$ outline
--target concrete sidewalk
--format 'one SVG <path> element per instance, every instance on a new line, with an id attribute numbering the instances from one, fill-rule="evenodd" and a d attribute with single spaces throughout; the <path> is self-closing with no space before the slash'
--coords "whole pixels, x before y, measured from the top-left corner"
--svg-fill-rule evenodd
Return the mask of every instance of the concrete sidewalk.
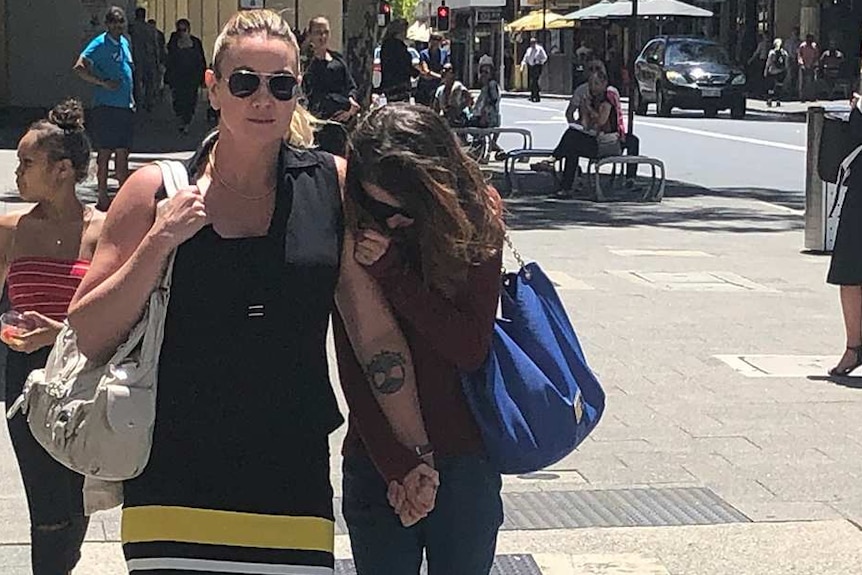
<path id="1" fill-rule="evenodd" d="M 801 252 L 803 220 L 797 197 L 779 191 L 715 190 L 674 183 L 661 204 L 596 204 L 531 196 L 506 201 L 512 239 L 526 259 L 537 258 L 556 285 L 592 365 L 607 391 L 607 411 L 597 430 L 578 451 L 542 473 L 504 479 L 506 521 L 500 534 L 496 574 L 593 575 L 770 575 L 783 574 L 844 575 L 858 572 L 862 559 L 862 390 L 862 378 L 826 379 L 825 372 L 845 346 L 836 290 L 824 284 L 828 258 Z M 0 573 L 28 574 L 28 523 L 23 491 L 4 426 L 0 426 Z M 77 575 L 125 574 L 119 542 L 119 514 L 115 511 L 94 517 Z M 0 194 L 13 188 L 14 151 L 0 151 Z M 336 549 L 340 561 L 351 556 L 343 523 L 339 522 Z M 332 481 L 340 498 L 340 457 L 332 456 Z M 0 212 L 22 207 L 10 196 L 3 196 Z M 337 454 L 345 429 L 332 435 L 332 453 Z M 349 562 L 339 562 L 337 573 L 350 573 Z"/>
<path id="2" fill-rule="evenodd" d="M 701 189 L 671 188 L 663 204 L 595 204 L 534 198 L 509 201 L 511 237 L 525 257 L 537 256 L 555 283 L 608 395 L 608 409 L 597 431 L 579 450 L 545 472 L 503 481 L 507 520 L 500 535 L 498 573 L 566 574 L 638 575 L 781 574 L 844 575 L 857 572 L 862 560 L 862 489 L 862 427 L 859 377 L 830 382 L 822 375 L 844 346 L 836 292 L 823 283 L 827 258 L 800 253 L 802 214 L 775 202 Z M 26 575 L 28 529 L 22 488 L 4 429 L 0 437 L 0 571 L 10 575 Z M 117 512 L 94 518 L 77 575 L 123 573 Z M 339 559 L 348 559 L 351 551 L 341 523 L 336 545 Z M 340 491 L 339 457 L 334 456 L 332 479 Z M 337 453 L 344 429 L 332 436 L 333 453 Z M 349 563 L 339 563 L 338 573 L 349 573 Z"/>

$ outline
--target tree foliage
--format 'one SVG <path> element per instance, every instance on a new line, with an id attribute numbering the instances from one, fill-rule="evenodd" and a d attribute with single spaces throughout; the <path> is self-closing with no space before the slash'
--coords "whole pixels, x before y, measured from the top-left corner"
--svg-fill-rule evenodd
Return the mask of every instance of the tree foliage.
<path id="1" fill-rule="evenodd" d="M 391 4 L 393 9 L 394 16 L 404 18 L 412 23 L 415 17 L 415 12 L 418 0 L 392 0 Z"/>

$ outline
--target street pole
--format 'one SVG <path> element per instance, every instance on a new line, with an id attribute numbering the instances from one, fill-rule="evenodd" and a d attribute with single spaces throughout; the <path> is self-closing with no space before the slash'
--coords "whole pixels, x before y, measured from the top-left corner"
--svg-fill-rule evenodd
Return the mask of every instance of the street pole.
<path id="1" fill-rule="evenodd" d="M 547 20 L 547 0 L 543 0 L 542 17 L 542 43 L 543 47 L 547 50 L 548 41 Z"/>
<path id="2" fill-rule="evenodd" d="M 506 90 L 505 77 L 506 72 L 505 65 L 505 27 L 506 23 L 504 18 L 501 18 L 500 25 L 500 38 L 499 61 L 499 86 L 501 90 Z"/>
<path id="3" fill-rule="evenodd" d="M 628 123 L 628 134 L 632 134 L 634 121 L 635 103 L 635 92 L 637 89 L 637 83 L 635 75 L 635 60 L 637 57 L 637 51 L 639 47 L 638 18 L 638 0 L 632 0 L 632 10 L 629 28 L 629 40 L 628 44 L 630 69 L 629 82 Z"/>
<path id="4" fill-rule="evenodd" d="M 299 0 L 294 0 L 294 30 L 299 30 L 299 23 L 300 19 L 299 10 Z"/>

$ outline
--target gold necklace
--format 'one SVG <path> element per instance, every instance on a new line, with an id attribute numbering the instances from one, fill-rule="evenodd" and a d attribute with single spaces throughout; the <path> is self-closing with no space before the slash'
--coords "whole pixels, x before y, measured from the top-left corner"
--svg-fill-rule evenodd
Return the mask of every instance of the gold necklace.
<path id="1" fill-rule="evenodd" d="M 216 167 L 214 155 L 218 142 L 215 143 L 208 156 L 208 163 L 211 168 L 211 172 L 219 182 L 233 193 L 247 200 L 254 201 L 265 199 L 274 193 L 276 189 L 276 185 L 272 185 L 265 194 L 257 196 L 250 196 L 240 191 L 225 180 Z"/>

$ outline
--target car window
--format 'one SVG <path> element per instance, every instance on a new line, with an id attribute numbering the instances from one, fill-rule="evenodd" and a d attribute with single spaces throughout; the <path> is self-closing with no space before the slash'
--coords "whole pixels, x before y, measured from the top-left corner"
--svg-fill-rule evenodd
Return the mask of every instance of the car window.
<path id="1" fill-rule="evenodd" d="M 658 62 L 663 62 L 665 57 L 665 53 L 666 43 L 660 40 L 657 44 L 655 51 L 655 55 Z"/>
<path id="2" fill-rule="evenodd" d="M 642 57 L 644 60 L 648 60 L 655 52 L 659 44 L 659 41 L 653 41 L 647 45 L 643 50 Z"/>
<path id="3" fill-rule="evenodd" d="M 704 42 L 687 42 L 684 41 L 671 43 L 668 48 L 666 62 L 669 64 L 677 64 L 689 62 L 700 63 L 713 63 L 727 65 L 730 63 L 728 54 L 720 45 Z"/>

